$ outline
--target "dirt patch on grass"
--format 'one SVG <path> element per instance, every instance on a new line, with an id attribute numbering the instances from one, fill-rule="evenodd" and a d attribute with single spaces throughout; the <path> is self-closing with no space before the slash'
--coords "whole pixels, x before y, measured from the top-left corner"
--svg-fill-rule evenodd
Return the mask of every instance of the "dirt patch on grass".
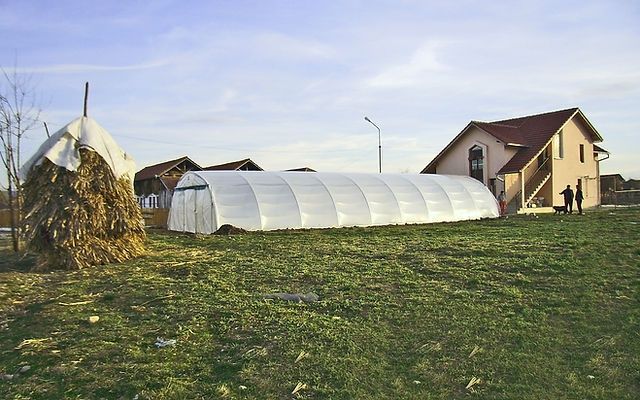
<path id="1" fill-rule="evenodd" d="M 247 233 L 247 231 L 241 228 L 239 228 L 229 224 L 223 224 L 218 230 L 214 232 L 214 234 L 219 235 L 234 235 L 243 234 Z"/>

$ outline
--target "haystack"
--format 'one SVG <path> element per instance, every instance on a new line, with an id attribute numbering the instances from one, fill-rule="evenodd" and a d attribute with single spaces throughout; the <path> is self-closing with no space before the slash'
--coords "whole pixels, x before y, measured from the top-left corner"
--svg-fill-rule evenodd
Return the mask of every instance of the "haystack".
<path id="1" fill-rule="evenodd" d="M 101 264 L 124 261 L 144 253 L 145 231 L 140 209 L 135 199 L 131 179 L 136 168 L 130 157 L 116 145 L 112 137 L 92 119 L 81 117 L 60 130 L 44 143 L 34 157 L 26 163 L 22 173 L 27 176 L 24 185 L 24 227 L 28 248 L 40 255 L 39 269 L 57 268 L 78 269 Z"/>

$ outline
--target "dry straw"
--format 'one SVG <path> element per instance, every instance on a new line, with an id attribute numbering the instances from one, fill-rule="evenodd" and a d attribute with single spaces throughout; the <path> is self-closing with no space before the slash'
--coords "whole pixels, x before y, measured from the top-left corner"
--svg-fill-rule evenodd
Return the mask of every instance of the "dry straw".
<path id="1" fill-rule="evenodd" d="M 142 255 L 144 251 L 145 231 L 140 209 L 134 197 L 130 180 L 124 176 L 117 180 L 109 166 L 100 155 L 88 149 L 80 149 L 81 164 L 77 171 L 69 171 L 52 163 L 45 158 L 41 164 L 32 168 L 24 185 L 25 232 L 28 248 L 40 255 L 38 269 L 43 270 L 52 268 L 79 269 L 95 265 L 124 261 Z"/>

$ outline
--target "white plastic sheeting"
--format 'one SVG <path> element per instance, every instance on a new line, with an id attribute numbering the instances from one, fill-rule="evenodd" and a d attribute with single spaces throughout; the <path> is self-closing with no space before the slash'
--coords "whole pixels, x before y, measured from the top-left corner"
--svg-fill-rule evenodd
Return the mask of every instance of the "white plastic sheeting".
<path id="1" fill-rule="evenodd" d="M 33 166 L 42 164 L 42 159 L 46 158 L 56 165 L 63 167 L 70 171 L 76 171 L 81 164 L 80 149 L 87 148 L 99 154 L 109 165 L 117 179 L 125 175 L 133 182 L 136 169 L 134 160 L 119 146 L 108 132 L 93 119 L 86 117 L 79 117 L 60 129 L 44 142 L 37 151 L 24 165 L 20 171 L 20 176 L 24 180 Z"/>
<path id="2" fill-rule="evenodd" d="M 467 176 L 450 176 L 427 174 L 412 175 L 406 174 L 358 174 L 290 172 L 216 171 L 193 171 L 185 174 L 177 184 L 173 197 L 168 223 L 169 230 L 199 233 L 214 233 L 221 225 L 228 224 L 248 230 L 269 230 L 293 228 L 318 228 L 442 222 L 499 217 L 498 204 L 494 196 L 481 182 Z"/>

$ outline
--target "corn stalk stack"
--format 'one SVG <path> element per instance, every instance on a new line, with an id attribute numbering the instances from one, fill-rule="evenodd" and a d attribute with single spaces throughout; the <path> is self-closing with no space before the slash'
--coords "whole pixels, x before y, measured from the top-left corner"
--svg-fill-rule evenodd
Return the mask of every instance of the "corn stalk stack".
<path id="1" fill-rule="evenodd" d="M 132 190 L 131 173 L 124 173 L 123 169 L 130 169 L 132 161 L 123 151 L 124 160 L 114 160 L 112 156 L 119 153 L 110 146 L 106 154 L 96 143 L 105 142 L 109 145 L 108 140 L 81 139 L 94 121 L 83 117 L 66 126 L 73 130 L 73 124 L 79 121 L 79 135 L 54 134 L 41 148 L 49 141 L 54 141 L 57 135 L 68 143 L 58 146 L 58 151 L 46 153 L 32 162 L 27 162 L 26 180 L 24 185 L 25 237 L 28 249 L 39 253 L 38 269 L 44 270 L 52 268 L 77 269 L 106 263 L 121 262 L 144 254 L 145 233 L 143 220 Z"/>

